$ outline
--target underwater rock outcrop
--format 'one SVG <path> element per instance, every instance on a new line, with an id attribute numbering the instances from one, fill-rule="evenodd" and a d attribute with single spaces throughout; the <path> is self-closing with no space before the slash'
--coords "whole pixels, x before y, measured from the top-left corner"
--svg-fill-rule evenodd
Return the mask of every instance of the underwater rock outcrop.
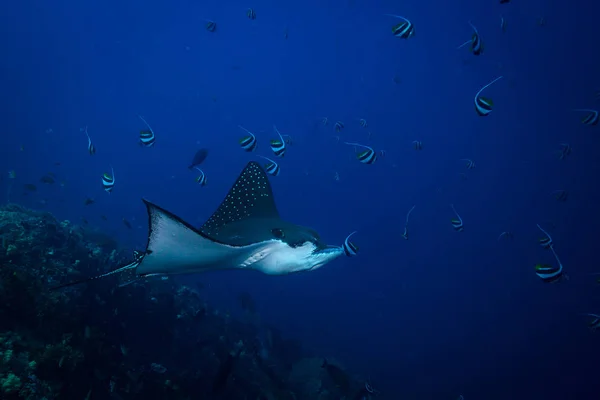
<path id="1" fill-rule="evenodd" d="M 254 322 L 240 321 L 209 305 L 199 286 L 191 287 L 179 285 L 175 280 L 155 280 L 118 287 L 112 278 L 56 291 L 49 289 L 66 281 L 109 271 L 130 257 L 130 250 L 118 250 L 116 241 L 100 232 L 65 221 L 59 221 L 49 213 L 34 211 L 12 204 L 0 208 L 0 399 L 83 399 L 216 399 L 285 400 L 354 398 L 340 391 L 340 384 L 328 374 L 322 359 L 307 353 L 297 341 L 283 339 L 277 331 Z M 240 304 L 244 311 L 254 313 L 255 306 L 247 294 L 241 294 Z M 360 391 L 362 383 L 348 376 L 343 390 Z"/>

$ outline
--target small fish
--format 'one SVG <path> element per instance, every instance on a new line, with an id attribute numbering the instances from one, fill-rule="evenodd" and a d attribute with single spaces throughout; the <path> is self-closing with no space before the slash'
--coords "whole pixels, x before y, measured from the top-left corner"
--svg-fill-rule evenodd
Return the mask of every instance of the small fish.
<path id="1" fill-rule="evenodd" d="M 321 120 L 321 123 L 325 126 L 327 126 L 329 121 L 327 117 L 323 117 Z"/>
<path id="2" fill-rule="evenodd" d="M 492 112 L 494 103 L 491 99 L 486 97 L 480 96 L 481 92 L 502 78 L 504 76 L 499 76 L 489 83 L 481 88 L 476 94 L 474 98 L 475 110 L 479 116 L 487 116 Z"/>
<path id="3" fill-rule="evenodd" d="M 256 13 L 254 9 L 250 8 L 248 8 L 246 12 L 247 17 L 251 20 L 255 20 L 256 18 Z"/>
<path id="4" fill-rule="evenodd" d="M 539 239 L 539 243 L 542 248 L 547 249 L 552 249 L 553 247 L 553 240 L 549 233 L 542 228 L 538 223 L 537 226 L 542 232 L 545 236 L 545 237 Z"/>
<path id="5" fill-rule="evenodd" d="M 544 16 L 540 16 L 537 18 L 537 22 L 538 26 L 542 27 L 546 25 L 546 20 Z"/>
<path id="6" fill-rule="evenodd" d="M 386 154 L 386 151 L 384 150 L 380 150 L 379 153 L 379 157 L 381 158 L 385 158 Z"/>
<path id="7" fill-rule="evenodd" d="M 286 149 L 286 143 L 282 135 L 278 130 L 275 125 L 273 127 L 275 131 L 279 136 L 280 140 L 275 139 L 270 141 L 270 145 L 271 149 L 275 155 L 275 156 L 279 157 L 283 157 L 285 155 Z"/>
<path id="8" fill-rule="evenodd" d="M 497 240 L 499 241 L 503 238 L 510 239 L 512 240 L 514 237 L 513 233 L 508 231 L 504 231 L 498 236 Z"/>
<path id="9" fill-rule="evenodd" d="M 412 212 L 416 206 L 415 204 L 409 211 L 406 216 L 404 231 L 401 236 L 402 236 L 403 239 L 408 240 L 408 225 L 409 217 Z"/>
<path id="10" fill-rule="evenodd" d="M 600 315 L 588 313 L 583 315 L 592 318 L 588 324 L 588 328 L 593 332 L 600 331 Z"/>
<path id="11" fill-rule="evenodd" d="M 201 174 L 194 180 L 201 186 L 205 186 L 207 183 L 207 181 L 205 173 L 198 167 L 193 167 Z"/>
<path id="12" fill-rule="evenodd" d="M 202 148 L 196 152 L 192 160 L 192 161 L 188 167 L 190 169 L 192 169 L 200 165 L 204 162 L 208 155 L 208 149 Z"/>
<path id="13" fill-rule="evenodd" d="M 111 171 L 112 175 L 107 174 L 109 173 L 104 173 L 102 179 L 102 184 L 105 191 L 110 194 L 112 191 L 114 187 L 115 183 L 115 176 L 113 167 L 111 165 Z"/>
<path id="14" fill-rule="evenodd" d="M 340 121 L 337 121 L 334 126 L 335 131 L 338 133 L 344 128 L 344 124 Z"/>
<path id="15" fill-rule="evenodd" d="M 52 173 L 48 173 L 40 178 L 40 182 L 47 184 L 53 184 L 55 183 L 55 179 L 53 174 Z"/>
<path id="16" fill-rule="evenodd" d="M 568 199 L 569 194 L 568 191 L 564 190 L 560 189 L 562 190 L 556 190 L 552 192 L 553 195 L 557 201 L 562 202 L 566 202 Z"/>
<path id="17" fill-rule="evenodd" d="M 501 16 L 500 19 L 500 27 L 502 31 L 502 32 L 506 32 L 506 22 L 503 16 Z"/>
<path id="18" fill-rule="evenodd" d="M 84 201 L 84 206 L 87 206 L 95 203 L 95 200 L 93 198 L 87 197 Z"/>
<path id="19" fill-rule="evenodd" d="M 467 169 L 474 169 L 475 167 L 475 163 L 470 159 L 461 159 L 461 161 L 466 161 L 466 165 Z"/>
<path id="20" fill-rule="evenodd" d="M 599 120 L 599 113 L 597 110 L 591 109 L 575 109 L 572 111 L 580 112 L 584 112 L 588 113 L 581 119 L 581 122 L 585 125 L 593 126 L 598 124 Z"/>
<path id="21" fill-rule="evenodd" d="M 464 226 L 462 218 L 460 216 L 455 209 L 452 203 L 451 205 L 450 205 L 457 217 L 457 219 L 453 219 L 452 218 L 451 223 L 455 231 L 460 232 L 462 232 L 464 230 Z"/>
<path id="22" fill-rule="evenodd" d="M 483 43 L 476 27 L 469 21 L 469 23 L 472 28 L 474 32 L 471 39 L 458 46 L 457 49 L 459 49 L 463 47 L 468 44 L 471 44 L 471 51 L 474 55 L 478 56 L 483 53 L 484 48 Z"/>
<path id="23" fill-rule="evenodd" d="M 214 21 L 208 20 L 204 20 L 206 21 L 206 25 L 205 26 L 206 30 L 212 33 L 216 31 L 217 25 Z"/>
<path id="24" fill-rule="evenodd" d="M 563 266 L 558 257 L 553 247 L 550 247 L 550 249 L 554 255 L 556 260 L 558 264 L 558 267 L 545 264 L 536 264 L 535 269 L 536 275 L 546 283 L 554 283 L 559 281 L 563 279 L 563 278 L 568 279 L 563 272 Z"/>
<path id="25" fill-rule="evenodd" d="M 122 216 L 122 221 L 125 226 L 129 229 L 132 229 L 132 227 L 129 221 L 123 217 Z"/>
<path id="26" fill-rule="evenodd" d="M 340 177 L 338 172 L 336 171 L 334 171 L 334 180 L 336 181 L 340 181 Z"/>
<path id="27" fill-rule="evenodd" d="M 371 147 L 363 145 L 358 143 L 348 142 L 344 142 L 345 144 L 354 146 L 358 146 L 366 149 L 366 150 L 357 154 L 357 158 L 361 163 L 366 164 L 373 164 L 377 160 L 377 156 L 376 153 Z"/>
<path id="28" fill-rule="evenodd" d="M 567 156 L 571 154 L 572 150 L 572 147 L 567 143 L 560 143 L 561 149 L 559 153 L 559 159 L 562 160 L 566 159 Z"/>
<path id="29" fill-rule="evenodd" d="M 414 149 L 419 151 L 423 149 L 423 145 L 421 141 L 416 140 L 412 142 Z"/>
<path id="30" fill-rule="evenodd" d="M 238 125 L 239 128 L 247 132 L 248 134 L 249 135 L 242 137 L 239 141 L 240 144 L 243 150 L 247 152 L 251 152 L 255 150 L 257 146 L 257 140 L 255 135 L 251 132 L 245 128 L 240 125 Z"/>
<path id="31" fill-rule="evenodd" d="M 94 144 L 92 142 L 90 137 L 88 133 L 88 128 L 86 125 L 85 127 L 80 129 L 80 131 L 82 131 L 86 134 L 88 141 L 88 151 L 90 155 L 94 155 L 96 153 L 96 149 Z"/>
<path id="32" fill-rule="evenodd" d="M 366 120 L 364 119 L 359 119 L 359 125 L 363 128 L 367 128 L 368 125 Z"/>
<path id="33" fill-rule="evenodd" d="M 408 19 L 398 15 L 388 14 L 384 15 L 397 18 L 403 20 L 396 25 L 392 26 L 392 32 L 394 36 L 399 38 L 406 39 L 413 37 L 415 33 L 415 30 L 414 26 Z"/>
<path id="34" fill-rule="evenodd" d="M 359 250 L 359 247 L 352 242 L 350 240 L 351 236 L 357 232 L 355 231 L 348 235 L 345 239 L 342 247 L 344 252 L 347 257 L 351 257 L 356 256 Z"/>
<path id="35" fill-rule="evenodd" d="M 281 169 L 279 165 L 274 161 L 269 158 L 259 155 L 258 156 L 268 161 L 264 166 L 266 172 L 271 175 L 276 177 L 279 176 Z"/>
<path id="36" fill-rule="evenodd" d="M 155 143 L 155 134 L 153 130 L 150 126 L 142 116 L 138 115 L 138 116 L 147 127 L 147 129 L 145 130 L 141 130 L 140 133 L 140 144 L 145 147 L 150 147 L 154 145 Z"/>

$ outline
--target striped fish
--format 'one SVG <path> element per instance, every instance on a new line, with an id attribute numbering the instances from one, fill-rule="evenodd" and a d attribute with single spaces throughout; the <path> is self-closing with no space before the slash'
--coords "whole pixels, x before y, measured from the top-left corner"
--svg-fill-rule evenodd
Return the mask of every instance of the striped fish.
<path id="1" fill-rule="evenodd" d="M 205 27 L 207 31 L 211 32 L 211 33 L 216 31 L 217 25 L 214 21 L 208 20 L 206 20 L 206 24 Z"/>
<path id="2" fill-rule="evenodd" d="M 553 247 L 553 240 L 549 233 L 542 228 L 538 223 L 537 226 L 542 232 L 545 236 L 545 237 L 539 239 L 539 243 L 542 248 L 547 249 L 552 249 Z"/>
<path id="3" fill-rule="evenodd" d="M 334 126 L 335 131 L 339 133 L 344 127 L 344 125 L 341 121 L 337 121 Z"/>
<path id="4" fill-rule="evenodd" d="M 96 149 L 94 144 L 92 142 L 90 137 L 88 133 L 88 128 L 86 125 L 86 127 L 82 129 L 85 133 L 87 137 L 88 141 L 88 151 L 90 155 L 94 155 L 96 153 Z"/>
<path id="5" fill-rule="evenodd" d="M 588 113 L 581 119 L 581 122 L 585 125 L 593 126 L 598 124 L 599 120 L 599 113 L 597 110 L 591 109 L 576 109 L 573 111 L 580 112 L 584 112 Z"/>
<path id="6" fill-rule="evenodd" d="M 479 116 L 486 116 L 490 114 L 493 109 L 493 105 L 494 105 L 493 101 L 489 98 L 484 97 L 480 96 L 481 92 L 502 78 L 504 76 L 499 76 L 489 83 L 481 88 L 476 94 L 474 98 L 475 110 Z"/>
<path id="7" fill-rule="evenodd" d="M 571 154 L 572 150 L 572 147 L 567 143 L 560 143 L 561 149 L 559 152 L 559 159 L 562 160 L 566 159 L 567 156 Z"/>
<path id="8" fill-rule="evenodd" d="M 201 186 L 205 186 L 207 182 L 206 176 L 204 172 L 198 167 L 193 167 L 201 174 L 194 180 Z"/>
<path id="9" fill-rule="evenodd" d="M 278 130 L 275 125 L 273 127 L 275 131 L 279 136 L 281 140 L 272 140 L 270 141 L 270 145 L 271 149 L 275 155 L 275 156 L 279 157 L 283 157 L 285 155 L 286 149 L 286 143 L 281 134 Z"/>
<path id="10" fill-rule="evenodd" d="M 566 202 L 568 199 L 568 195 L 569 195 L 568 191 L 564 190 L 556 190 L 552 192 L 556 200 L 562 202 Z"/>
<path id="11" fill-rule="evenodd" d="M 466 161 L 466 165 L 467 169 L 474 169 L 475 167 L 475 163 L 470 159 L 461 159 L 461 161 Z"/>
<path id="12" fill-rule="evenodd" d="M 484 46 L 480 36 L 476 27 L 469 21 L 469 23 L 472 28 L 474 32 L 471 39 L 467 41 L 458 47 L 458 49 L 459 49 L 470 43 L 471 45 L 471 51 L 474 55 L 478 56 L 483 53 Z"/>
<path id="13" fill-rule="evenodd" d="M 416 140 L 412 142 L 413 146 L 415 150 L 422 150 L 423 146 L 422 142 Z"/>
<path id="14" fill-rule="evenodd" d="M 364 119 L 359 119 L 359 125 L 363 128 L 367 128 L 368 126 L 367 121 Z"/>
<path id="15" fill-rule="evenodd" d="M 145 130 L 141 130 L 140 133 L 140 144 L 145 147 L 150 147 L 154 145 L 155 141 L 155 136 L 154 132 L 150 126 L 143 117 L 138 115 L 138 116 L 147 127 L 147 129 Z"/>
<path id="16" fill-rule="evenodd" d="M 376 153 L 373 148 L 372 148 L 368 146 L 357 143 L 351 142 L 344 142 L 345 144 L 355 146 L 361 147 L 366 149 L 365 151 L 359 152 L 357 154 L 357 158 L 361 163 L 366 164 L 373 164 L 377 160 L 377 156 Z"/>
<path id="17" fill-rule="evenodd" d="M 267 157 L 262 156 L 258 155 L 260 157 L 266 160 L 267 160 L 267 162 L 264 166 L 266 172 L 271 175 L 276 177 L 279 176 L 281 169 L 279 165 L 274 161 Z"/>
<path id="18" fill-rule="evenodd" d="M 588 313 L 583 315 L 592 318 L 588 324 L 588 328 L 593 332 L 600 331 L 600 315 Z"/>
<path id="19" fill-rule="evenodd" d="M 415 29 L 414 26 L 408 19 L 398 15 L 389 14 L 385 14 L 385 15 L 397 18 L 403 20 L 397 24 L 392 27 L 392 32 L 394 36 L 399 38 L 406 39 L 413 37 L 415 33 Z"/>
<path id="20" fill-rule="evenodd" d="M 111 165 L 111 173 L 112 175 L 107 174 L 109 173 L 104 173 L 102 177 L 102 183 L 103 187 L 106 192 L 111 193 L 114 187 L 115 183 L 115 176 L 113 167 Z"/>
<path id="21" fill-rule="evenodd" d="M 355 231 L 348 235 L 345 240 L 342 247 L 344 252 L 347 257 L 351 257 L 356 256 L 359 250 L 358 246 L 351 242 L 350 239 L 351 236 L 357 232 Z"/>
<path id="22" fill-rule="evenodd" d="M 550 248 L 557 262 L 558 266 L 553 266 L 546 264 L 537 264 L 535 267 L 536 275 L 546 283 L 554 283 L 559 281 L 566 277 L 563 272 L 563 266 L 553 247 Z"/>
<path id="23" fill-rule="evenodd" d="M 452 203 L 451 206 L 451 207 L 455 214 L 456 214 L 457 218 L 451 220 L 451 223 L 455 231 L 460 232 L 462 232 L 464 230 L 464 226 L 462 218 L 460 216 L 455 209 Z"/>
<path id="24" fill-rule="evenodd" d="M 498 236 L 497 240 L 499 241 L 503 238 L 510 239 L 511 241 L 514 237 L 513 233 L 508 231 L 504 231 Z"/>
<path id="25" fill-rule="evenodd" d="M 251 20 L 255 20 L 256 18 L 256 13 L 254 9 L 250 8 L 248 8 L 246 12 L 247 17 Z"/>
<path id="26" fill-rule="evenodd" d="M 257 140 L 255 135 L 251 132 L 245 128 L 240 125 L 238 125 L 238 127 L 248 133 L 248 135 L 243 137 L 239 140 L 239 143 L 243 150 L 247 152 L 251 152 L 255 150 L 257 146 Z"/>

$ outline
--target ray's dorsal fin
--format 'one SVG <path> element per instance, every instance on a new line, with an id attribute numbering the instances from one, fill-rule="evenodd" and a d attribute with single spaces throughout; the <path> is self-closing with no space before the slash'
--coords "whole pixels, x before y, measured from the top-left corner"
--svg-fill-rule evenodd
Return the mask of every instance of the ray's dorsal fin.
<path id="1" fill-rule="evenodd" d="M 200 231 L 210 237 L 215 237 L 218 233 L 220 229 L 228 224 L 250 218 L 273 219 L 280 219 L 276 206 L 272 190 L 266 173 L 258 162 L 251 161 L 246 166 L 218 208 L 206 222 L 200 227 Z"/>

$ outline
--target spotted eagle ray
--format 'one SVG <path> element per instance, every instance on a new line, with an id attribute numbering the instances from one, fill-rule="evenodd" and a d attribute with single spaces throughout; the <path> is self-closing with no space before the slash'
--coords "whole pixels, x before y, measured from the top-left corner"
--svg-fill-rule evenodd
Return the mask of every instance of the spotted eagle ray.
<path id="1" fill-rule="evenodd" d="M 149 224 L 147 246 L 144 252 L 134 251 L 134 261 L 113 271 L 81 280 L 60 285 L 56 289 L 118 274 L 122 285 L 147 277 L 187 274 L 229 269 L 245 269 L 256 270 L 269 275 L 283 275 L 304 271 L 313 271 L 342 255 L 355 256 L 359 249 L 347 237 L 342 246 L 325 245 L 315 230 L 288 222 L 280 218 L 267 175 L 258 162 L 249 162 L 244 169 L 218 208 L 200 228 L 196 228 L 174 214 L 144 199 L 148 214 Z"/>

